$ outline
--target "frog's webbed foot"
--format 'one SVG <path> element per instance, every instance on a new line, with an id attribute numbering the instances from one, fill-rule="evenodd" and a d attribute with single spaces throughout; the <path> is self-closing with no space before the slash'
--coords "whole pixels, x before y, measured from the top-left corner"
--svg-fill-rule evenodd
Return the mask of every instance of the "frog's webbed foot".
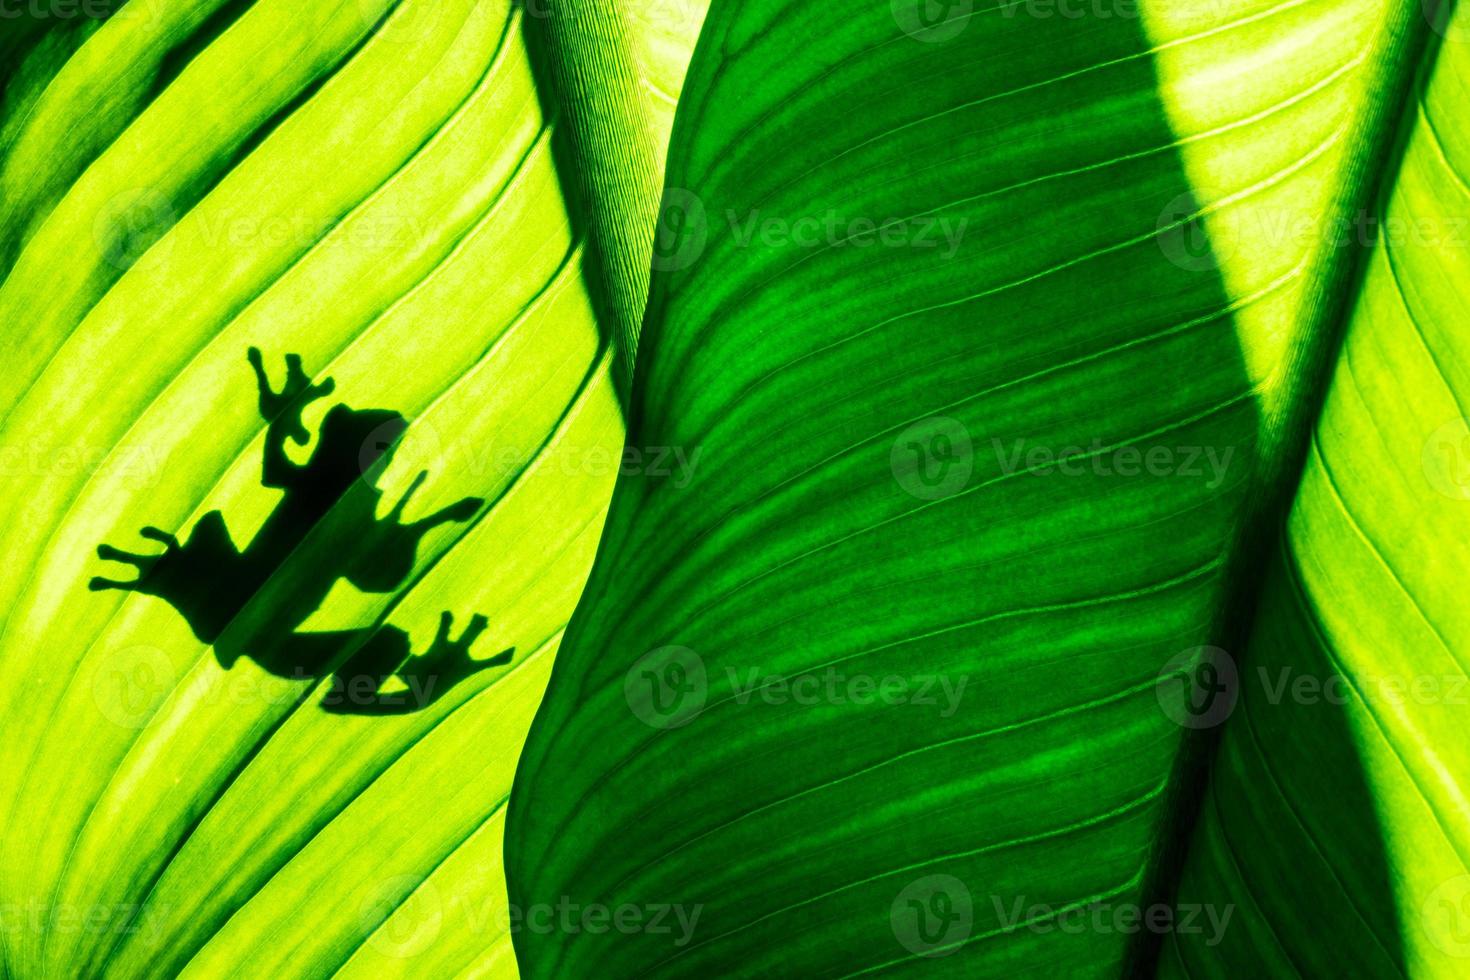
<path id="1" fill-rule="evenodd" d="M 453 625 L 453 615 L 446 611 L 442 613 L 436 637 L 424 658 L 425 667 L 440 676 L 446 688 L 481 669 L 508 664 L 513 656 L 514 648 L 508 649 L 492 657 L 481 660 L 472 659 L 470 652 L 471 647 L 488 626 L 488 619 L 482 614 L 474 614 L 457 639 L 451 639 L 450 632 Z"/>
<path id="2" fill-rule="evenodd" d="M 88 588 L 93 591 L 112 589 L 127 591 L 136 591 L 160 562 L 178 553 L 179 543 L 173 534 L 152 526 L 145 526 L 140 531 L 140 536 L 163 544 L 165 549 L 162 553 L 152 554 L 125 551 L 104 543 L 98 545 L 96 551 L 100 559 L 133 566 L 137 571 L 137 578 L 128 582 L 96 576 L 89 581 Z"/>
<path id="3" fill-rule="evenodd" d="M 314 386 L 303 368 L 300 355 L 292 353 L 285 355 L 286 377 L 280 392 L 273 390 L 265 370 L 260 349 L 252 346 L 247 350 L 247 358 L 255 373 L 259 392 L 259 410 L 262 417 L 273 422 L 273 426 L 280 426 L 281 432 L 299 445 L 304 445 L 310 437 L 301 419 L 301 414 L 306 405 L 329 395 L 334 389 L 334 379 L 326 378 Z"/>

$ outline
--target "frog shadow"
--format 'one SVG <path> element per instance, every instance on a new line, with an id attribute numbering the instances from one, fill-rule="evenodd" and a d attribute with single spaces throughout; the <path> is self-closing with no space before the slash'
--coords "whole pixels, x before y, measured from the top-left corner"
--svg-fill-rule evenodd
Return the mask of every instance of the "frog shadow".
<path id="1" fill-rule="evenodd" d="M 382 519 L 376 516 L 384 493 L 376 485 L 409 423 L 395 410 L 354 409 L 338 402 L 325 413 L 316 444 L 305 463 L 294 463 L 286 453 L 287 440 L 304 447 L 310 438 L 302 417 L 306 406 L 331 394 L 335 385 L 329 377 L 313 385 L 297 354 L 286 354 L 286 380 L 280 392 L 272 389 L 259 349 L 251 347 L 247 358 L 256 376 L 260 414 L 267 422 L 261 483 L 283 494 L 247 547 L 239 551 L 219 510 L 201 516 L 185 541 L 157 527 L 143 526 L 139 536 L 163 546 L 162 553 L 132 552 L 101 543 L 98 557 L 137 569 L 132 581 L 93 576 L 89 589 L 133 592 L 161 598 L 173 606 L 226 670 L 245 656 L 273 675 L 301 680 L 332 680 L 319 705 L 328 712 L 374 715 L 403 714 L 427 707 L 477 671 L 510 663 L 514 649 L 477 661 L 469 651 L 489 622 L 477 612 L 457 637 L 451 637 L 452 614 L 443 611 L 436 635 L 424 655 L 413 655 L 407 632 L 381 622 L 359 629 L 312 632 L 300 630 L 340 578 L 365 593 L 393 593 L 411 577 L 419 543 L 426 533 L 443 524 L 468 522 L 485 506 L 483 499 L 469 496 L 415 521 L 403 522 L 404 508 L 428 475 L 422 471 Z M 299 548 L 311 558 L 287 561 Z"/>

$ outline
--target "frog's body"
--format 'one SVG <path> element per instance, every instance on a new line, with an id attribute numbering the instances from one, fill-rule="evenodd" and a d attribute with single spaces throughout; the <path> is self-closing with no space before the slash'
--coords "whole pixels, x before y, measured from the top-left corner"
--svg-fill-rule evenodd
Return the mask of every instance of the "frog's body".
<path id="1" fill-rule="evenodd" d="M 131 583 L 96 577 L 88 584 L 92 590 L 117 589 L 159 596 L 176 607 L 200 641 L 211 644 L 226 669 L 245 655 L 273 674 L 297 678 L 334 676 L 334 687 L 322 703 L 330 710 L 376 713 L 422 707 L 476 670 L 509 662 L 513 650 L 484 661 L 471 660 L 468 650 L 487 622 L 476 614 L 457 641 L 449 640 L 450 614 L 444 612 L 437 637 L 425 657 L 411 657 L 406 633 L 381 623 L 365 629 L 323 633 L 296 632 L 340 578 L 367 592 L 394 592 L 411 574 L 419 541 L 428 530 L 445 523 L 469 521 L 484 503 L 470 496 L 415 522 L 401 522 L 404 506 L 426 476 L 423 472 L 383 519 L 375 517 L 383 493 L 374 485 L 408 423 L 395 411 L 353 409 L 339 403 L 325 414 L 313 452 L 304 464 L 294 464 L 284 452 L 287 438 L 303 446 L 309 439 L 301 418 L 304 407 L 334 390 L 330 378 L 312 386 L 296 355 L 287 355 L 287 380 L 280 393 L 272 391 L 258 351 L 252 347 L 248 357 L 258 379 L 260 412 L 267 421 L 262 484 L 282 491 L 282 498 L 244 551 L 237 550 L 220 511 L 204 514 L 183 543 L 161 529 L 145 526 L 139 534 L 164 545 L 163 554 L 129 553 L 104 544 L 97 549 L 102 559 L 132 564 L 140 573 Z M 312 560 L 295 565 L 288 561 L 318 525 L 337 531 L 330 546 L 309 552 Z M 403 694 L 381 694 L 382 684 L 395 674 L 418 692 L 418 704 L 403 706 Z M 351 689 L 367 691 L 372 695 L 357 705 Z M 333 563 L 324 575 L 319 561 L 324 555 Z"/>

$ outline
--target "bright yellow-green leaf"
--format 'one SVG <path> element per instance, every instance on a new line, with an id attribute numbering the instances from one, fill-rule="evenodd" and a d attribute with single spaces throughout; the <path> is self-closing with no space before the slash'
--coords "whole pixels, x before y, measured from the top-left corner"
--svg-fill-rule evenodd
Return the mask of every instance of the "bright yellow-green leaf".
<path id="1" fill-rule="evenodd" d="M 1465 330 L 1470 298 L 1470 60 L 1470 12 L 1461 6 L 1408 106 L 1402 153 L 1384 209 L 1365 216 L 1375 237 L 1288 521 L 1272 550 L 1256 628 L 1242 654 L 1240 700 L 1227 724 L 1185 870 L 1179 900 L 1234 907 L 1237 921 L 1218 949 L 1202 945 L 1200 936 L 1171 934 L 1160 962 L 1167 976 L 1227 976 L 1227 963 L 1257 962 L 1304 975 L 1462 977 L 1470 966 L 1470 741 L 1470 682 L 1466 675 L 1470 633 L 1464 571 L 1470 566 L 1470 339 Z"/>
<path id="2" fill-rule="evenodd" d="M 546 53 L 591 64 L 589 84 L 608 84 L 610 70 L 596 10 L 548 41 L 545 23 L 505 0 L 259 0 L 255 4 L 138 0 L 64 44 L 24 46 L 0 166 L 5 253 L 0 508 L 4 534 L 0 779 L 0 948 L 6 975 L 433 975 L 472 970 L 514 976 L 499 855 L 505 803 L 522 740 L 595 550 L 623 442 L 623 413 L 613 381 L 620 345 L 604 242 L 580 195 L 596 190 L 612 213 L 639 207 L 580 175 L 601 139 L 553 81 Z M 291 466 L 343 448 L 329 433 L 332 417 L 409 421 L 346 450 L 354 468 L 392 442 L 391 464 L 368 468 L 286 552 L 257 590 L 236 596 L 227 553 L 267 543 L 295 497 L 262 464 L 282 443 L 246 353 L 255 347 L 272 391 L 284 389 L 288 355 L 331 393 L 304 407 L 303 444 L 283 443 Z M 486 617 L 470 654 L 482 664 L 457 686 L 431 658 L 422 690 L 393 677 L 379 690 L 333 703 L 328 667 L 286 670 L 296 650 L 343 635 L 341 652 L 400 637 L 417 659 L 434 647 L 446 612 L 451 640 Z M 181 556 L 210 556 L 159 594 L 87 588 L 93 576 L 126 581 L 130 573 L 97 547 L 158 554 L 145 525 L 178 535 Z M 202 636 L 184 604 L 234 600 L 222 630 Z M 419 710 L 365 717 L 397 695 Z M 402 529 L 447 506 L 454 515 L 415 532 Z M 434 936 L 403 926 L 426 908 Z M 225 552 L 204 548 L 221 525 Z"/>

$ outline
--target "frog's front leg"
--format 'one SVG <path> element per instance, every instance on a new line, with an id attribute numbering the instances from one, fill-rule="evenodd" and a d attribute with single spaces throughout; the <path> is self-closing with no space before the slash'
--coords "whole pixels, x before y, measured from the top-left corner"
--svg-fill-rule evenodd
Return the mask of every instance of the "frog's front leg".
<path id="1" fill-rule="evenodd" d="M 137 577 L 131 581 L 123 581 L 94 576 L 88 583 L 89 590 L 96 591 L 111 589 L 123 591 L 150 591 L 146 588 L 150 576 L 158 565 L 166 559 L 175 560 L 180 547 L 175 535 L 152 526 L 146 526 L 139 531 L 140 537 L 163 544 L 165 548 L 163 553 L 155 554 L 128 552 L 104 543 L 99 545 L 96 550 L 101 559 L 133 566 L 137 571 Z"/>
<path id="2" fill-rule="evenodd" d="M 260 415 L 269 423 L 265 440 L 263 464 L 263 484 L 270 487 L 285 488 L 290 482 L 292 476 L 299 468 L 286 457 L 284 446 L 287 438 L 299 445 L 305 445 L 310 438 L 301 416 L 304 408 L 312 402 L 328 396 L 334 389 L 334 379 L 326 378 L 314 386 L 302 366 L 300 354 L 286 354 L 286 378 L 279 393 L 273 389 L 265 370 L 260 349 L 251 346 L 247 352 L 247 358 L 256 376 Z"/>

